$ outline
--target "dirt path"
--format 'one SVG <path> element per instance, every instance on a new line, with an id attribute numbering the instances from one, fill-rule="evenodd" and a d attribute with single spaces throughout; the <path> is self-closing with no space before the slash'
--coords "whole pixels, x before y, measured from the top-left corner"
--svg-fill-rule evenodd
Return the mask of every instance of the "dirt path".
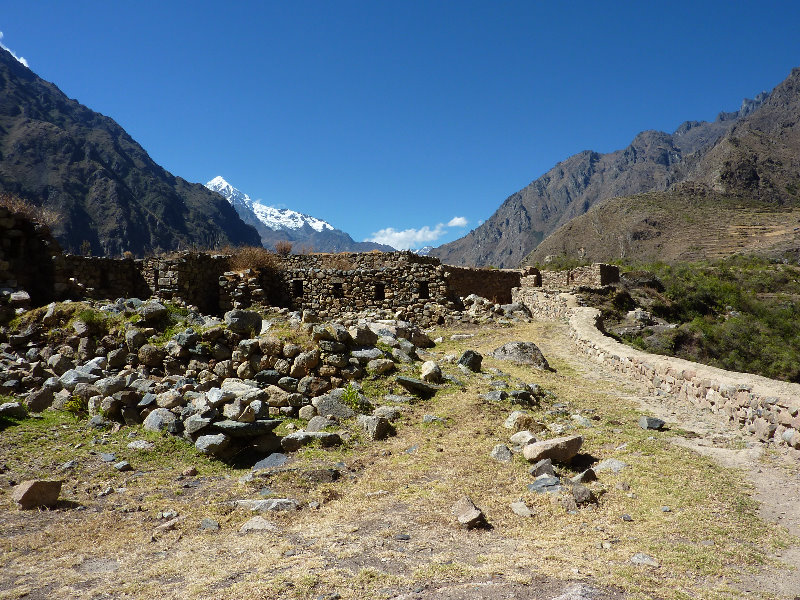
<path id="1" fill-rule="evenodd" d="M 640 383 L 627 378 L 577 352 L 567 333 L 567 325 L 558 325 L 553 327 L 539 345 L 546 356 L 556 356 L 568 363 L 587 379 L 596 379 L 628 391 L 622 397 L 638 404 L 645 411 L 664 420 L 668 425 L 693 433 L 695 438 L 673 437 L 671 442 L 712 458 L 722 466 L 741 470 L 743 475 L 754 487 L 754 498 L 759 504 L 759 514 L 765 520 L 779 524 L 795 537 L 800 538 L 800 452 L 789 448 L 780 449 L 761 443 L 741 430 L 734 428 L 720 417 L 661 391 L 657 396 Z M 765 593 L 792 600 L 800 599 L 800 543 L 774 554 L 775 564 L 768 565 L 759 573 L 746 577 L 734 587 L 746 592 Z M 742 447 L 732 450 L 731 445 Z"/>

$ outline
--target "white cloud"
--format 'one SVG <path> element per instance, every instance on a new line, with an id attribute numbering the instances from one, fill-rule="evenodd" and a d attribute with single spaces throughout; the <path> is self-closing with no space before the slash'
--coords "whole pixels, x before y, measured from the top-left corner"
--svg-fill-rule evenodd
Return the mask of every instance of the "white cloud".
<path id="1" fill-rule="evenodd" d="M 468 224 L 468 220 L 464 217 L 453 217 L 447 224 L 448 227 L 464 227 Z"/>
<path id="2" fill-rule="evenodd" d="M 0 30 L 0 47 L 11 53 L 13 57 L 23 65 L 29 68 L 28 62 L 24 57 L 18 56 L 9 48 L 2 43 L 3 36 L 3 32 Z"/>
<path id="3" fill-rule="evenodd" d="M 423 247 L 427 242 L 434 242 L 444 235 L 446 227 L 463 227 L 468 224 L 468 220 L 464 217 L 454 217 L 447 224 L 439 223 L 434 227 L 424 226 L 418 229 L 411 228 L 403 230 L 398 230 L 391 227 L 382 229 L 373 233 L 371 237 L 364 240 L 388 245 L 400 250 Z"/>
<path id="4" fill-rule="evenodd" d="M 369 241 L 386 244 L 400 250 L 420 247 L 426 243 L 435 241 L 444 234 L 444 224 L 438 224 L 433 228 L 427 226 L 417 229 L 412 228 L 403 230 L 397 230 L 391 227 L 379 230 L 371 235 L 373 236 L 364 241 Z"/>

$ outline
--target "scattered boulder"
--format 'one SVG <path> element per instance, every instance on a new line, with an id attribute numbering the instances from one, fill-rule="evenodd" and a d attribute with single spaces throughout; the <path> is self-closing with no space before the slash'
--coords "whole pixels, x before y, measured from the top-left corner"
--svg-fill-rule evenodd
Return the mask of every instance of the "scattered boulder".
<path id="1" fill-rule="evenodd" d="M 548 458 L 554 462 L 563 463 L 568 463 L 579 451 L 583 443 L 583 436 L 565 436 L 548 440 L 540 441 L 529 444 L 524 447 L 523 452 L 524 457 L 530 462 L 537 462 L 543 459 Z"/>
<path id="2" fill-rule="evenodd" d="M 392 426 L 386 418 L 378 416 L 359 415 L 357 421 L 364 431 L 369 439 L 374 441 L 386 439 L 392 432 Z"/>
<path id="3" fill-rule="evenodd" d="M 21 483 L 15 487 L 12 493 L 12 501 L 18 504 L 23 509 L 31 509 L 41 507 L 52 507 L 57 504 L 62 484 L 62 481 L 30 480 Z"/>
<path id="4" fill-rule="evenodd" d="M 661 430 L 666 424 L 664 420 L 654 417 L 644 415 L 639 418 L 638 423 L 639 427 L 645 430 Z"/>
<path id="5" fill-rule="evenodd" d="M 533 366 L 535 368 L 545 370 L 551 369 L 547 361 L 536 344 L 529 342 L 514 341 L 506 344 L 494 350 L 491 355 L 494 358 L 501 360 L 506 360 L 517 364 Z"/>
<path id="6" fill-rule="evenodd" d="M 422 380 L 429 383 L 440 383 L 442 380 L 442 371 L 438 364 L 434 361 L 425 361 L 420 368 L 420 375 Z"/>
<path id="7" fill-rule="evenodd" d="M 463 496 L 452 506 L 452 511 L 459 523 L 467 529 L 482 528 L 488 525 L 484 514 L 473 502 L 468 496 Z"/>
<path id="8" fill-rule="evenodd" d="M 7 402 L 0 405 L 0 417 L 6 417 L 14 419 L 23 419 L 28 416 L 28 412 L 24 406 L 18 402 Z"/>
<path id="9" fill-rule="evenodd" d="M 429 398 L 435 395 L 439 388 L 433 385 L 427 383 L 419 379 L 403 376 L 399 376 L 394 380 L 411 393 L 424 398 Z"/>
<path id="10" fill-rule="evenodd" d="M 490 454 L 490 457 L 497 461 L 506 463 L 511 461 L 512 457 L 511 450 L 504 444 L 496 444 L 493 448 Z"/>
<path id="11" fill-rule="evenodd" d="M 239 531 L 241 533 L 264 532 L 262 531 L 276 532 L 280 529 L 273 523 L 261 516 L 255 516 L 243 524 Z"/>
<path id="12" fill-rule="evenodd" d="M 459 365 L 473 372 L 480 372 L 482 363 L 483 356 L 477 352 L 472 350 L 466 350 L 457 361 Z"/>

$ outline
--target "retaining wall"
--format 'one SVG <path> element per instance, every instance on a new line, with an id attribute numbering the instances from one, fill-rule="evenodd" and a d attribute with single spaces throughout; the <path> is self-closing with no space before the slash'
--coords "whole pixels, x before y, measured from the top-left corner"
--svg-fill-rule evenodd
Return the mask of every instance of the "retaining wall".
<path id="1" fill-rule="evenodd" d="M 722 415 L 729 421 L 755 435 L 762 440 L 788 444 L 800 449 L 800 385 L 775 380 L 755 375 L 728 371 L 677 358 L 650 354 L 627 346 L 605 335 L 602 331 L 602 320 L 598 309 L 578 306 L 577 299 L 569 294 L 537 293 L 515 290 L 518 300 L 524 302 L 535 315 L 551 319 L 568 319 L 571 336 L 578 348 L 594 360 L 627 376 L 650 385 L 654 389 L 673 394 L 700 407 Z"/>

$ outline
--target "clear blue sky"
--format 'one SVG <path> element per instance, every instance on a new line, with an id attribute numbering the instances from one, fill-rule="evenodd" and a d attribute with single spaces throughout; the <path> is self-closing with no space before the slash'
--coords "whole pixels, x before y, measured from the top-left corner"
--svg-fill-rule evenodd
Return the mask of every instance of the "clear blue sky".
<path id="1" fill-rule="evenodd" d="M 459 237 L 490 216 L 503 200 L 570 155 L 585 149 L 607 152 L 626 146 L 640 129 L 674 130 L 683 120 L 713 119 L 720 110 L 735 110 L 743 98 L 776 86 L 800 61 L 800 1 L 640 2 L 430 1 L 301 1 L 269 2 L 28 0 L 3 3 L 0 15 L 3 44 L 27 60 L 31 69 L 86 105 L 117 120 L 164 168 L 191 181 L 204 182 L 219 174 L 256 199 L 323 218 L 362 241 L 383 228 L 441 231 L 439 239 L 415 243 L 437 245 Z M 455 216 L 468 220 L 467 227 L 446 226 Z"/>

